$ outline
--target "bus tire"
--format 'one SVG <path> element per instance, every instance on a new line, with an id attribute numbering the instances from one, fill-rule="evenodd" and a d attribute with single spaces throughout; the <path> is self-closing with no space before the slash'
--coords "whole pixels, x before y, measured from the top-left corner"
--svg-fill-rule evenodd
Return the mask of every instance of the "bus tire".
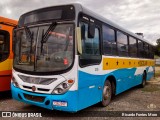
<path id="1" fill-rule="evenodd" d="M 142 83 L 140 85 L 141 88 L 144 88 L 146 84 L 146 73 L 144 71 L 142 78 Z"/>
<path id="2" fill-rule="evenodd" d="M 112 89 L 111 82 L 108 80 L 106 80 L 104 86 L 102 93 L 102 100 L 101 104 L 104 108 L 105 107 L 108 105 L 109 105 L 110 102 L 112 97 Z"/>

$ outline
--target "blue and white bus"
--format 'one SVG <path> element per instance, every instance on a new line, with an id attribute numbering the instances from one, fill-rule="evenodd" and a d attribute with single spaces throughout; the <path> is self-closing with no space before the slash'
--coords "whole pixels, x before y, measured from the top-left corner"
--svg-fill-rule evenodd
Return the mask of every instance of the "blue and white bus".
<path id="1" fill-rule="evenodd" d="M 14 51 L 13 74 L 11 85 L 12 93 L 13 98 L 19 101 L 38 106 L 53 110 L 59 110 L 72 112 L 76 112 L 97 103 L 101 103 L 102 106 L 107 106 L 110 102 L 112 97 L 133 87 L 139 85 L 144 88 L 147 80 L 149 80 L 153 77 L 154 71 L 154 61 L 153 59 L 154 55 L 153 46 L 141 37 L 135 34 L 130 32 L 106 19 L 90 11 L 79 4 L 68 4 L 70 5 L 65 5 L 49 7 L 36 10 L 23 14 L 20 18 L 17 27 L 14 32 Z"/>

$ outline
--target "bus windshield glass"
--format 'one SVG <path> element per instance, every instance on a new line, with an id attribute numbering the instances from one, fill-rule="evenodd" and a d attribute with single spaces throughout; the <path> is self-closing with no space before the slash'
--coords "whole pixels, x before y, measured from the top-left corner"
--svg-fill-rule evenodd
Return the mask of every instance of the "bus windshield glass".
<path id="1" fill-rule="evenodd" d="M 70 67 L 73 61 L 73 24 L 51 24 L 49 25 L 44 25 L 33 27 L 29 27 L 17 30 L 16 31 L 16 35 L 15 50 L 14 63 L 14 67 L 21 70 L 25 71 L 44 72 L 53 72 L 58 71 L 65 70 Z"/>

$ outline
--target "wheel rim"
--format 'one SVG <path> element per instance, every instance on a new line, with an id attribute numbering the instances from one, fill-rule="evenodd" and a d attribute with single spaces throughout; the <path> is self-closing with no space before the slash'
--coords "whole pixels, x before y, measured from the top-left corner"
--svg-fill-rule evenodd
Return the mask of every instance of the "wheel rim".
<path id="1" fill-rule="evenodd" d="M 109 100 L 111 95 L 110 91 L 110 87 L 109 86 L 105 86 L 103 92 L 103 99 L 105 100 Z"/>

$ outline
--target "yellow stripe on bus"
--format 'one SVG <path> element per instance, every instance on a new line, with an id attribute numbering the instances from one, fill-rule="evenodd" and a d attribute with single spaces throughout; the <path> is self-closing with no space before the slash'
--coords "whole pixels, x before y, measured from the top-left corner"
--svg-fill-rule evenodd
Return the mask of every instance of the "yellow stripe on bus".
<path id="1" fill-rule="evenodd" d="M 8 59 L 0 63 L 0 71 L 11 70 L 12 68 L 12 61 L 14 60 L 10 59 Z"/>
<path id="2" fill-rule="evenodd" d="M 129 68 L 144 66 L 153 66 L 155 65 L 155 61 L 153 60 L 136 59 L 121 58 L 103 58 L 103 70 L 114 69 Z"/>

